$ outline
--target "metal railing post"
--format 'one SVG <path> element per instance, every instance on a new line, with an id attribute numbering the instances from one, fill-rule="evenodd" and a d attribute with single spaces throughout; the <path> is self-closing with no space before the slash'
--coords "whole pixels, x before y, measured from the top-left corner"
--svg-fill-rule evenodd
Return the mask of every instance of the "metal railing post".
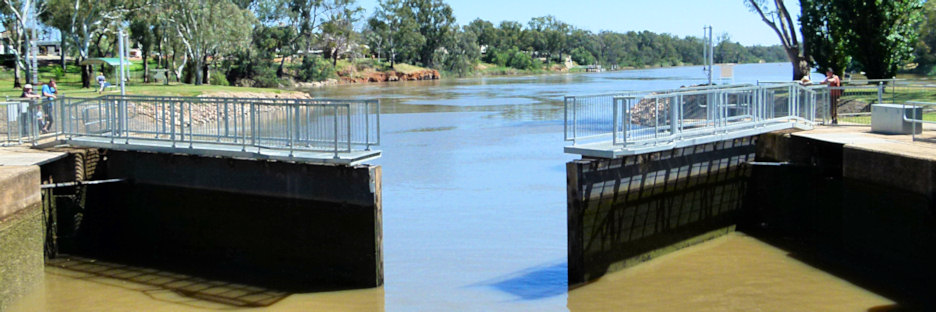
<path id="1" fill-rule="evenodd" d="M 345 104 L 346 113 L 347 131 L 347 152 L 351 153 L 352 149 L 352 145 L 351 114 L 351 105 L 349 104 Z"/>
<path id="2" fill-rule="evenodd" d="M 678 119 L 678 107 L 680 107 L 679 102 L 680 104 L 683 95 L 679 95 L 672 98 L 670 102 L 671 119 L 670 120 L 671 127 L 670 128 L 670 135 L 675 138 L 677 134 L 680 119 Z"/>
<path id="3" fill-rule="evenodd" d="M 622 145 L 627 145 L 628 137 L 628 132 L 631 121 L 630 112 L 630 102 L 636 98 L 626 98 L 623 104 L 624 115 L 624 119 L 622 121 Z"/>
<path id="4" fill-rule="evenodd" d="M 174 101 L 167 101 L 169 105 L 169 109 L 170 121 L 169 125 L 170 127 L 170 139 L 172 143 L 172 147 L 175 148 L 176 146 L 176 138 L 175 140 L 176 134 L 175 136 L 176 131 L 175 120 L 176 118 Z"/>
<path id="5" fill-rule="evenodd" d="M 339 145 L 338 140 L 338 115 L 337 106 L 332 105 L 333 113 L 333 124 L 334 128 L 333 132 L 334 140 L 334 159 L 339 159 L 338 148 Z"/>
<path id="6" fill-rule="evenodd" d="M 621 99 L 617 97 L 613 97 L 613 105 L 612 134 L 612 145 L 618 144 L 617 126 L 619 121 L 618 118 L 619 110 L 618 106 Z M 626 125 L 623 126 L 626 127 Z"/>
<path id="7" fill-rule="evenodd" d="M 572 115 L 573 119 L 572 136 L 573 146 L 576 142 L 577 138 L 577 102 L 575 97 L 571 98 L 572 102 Z"/>
<path id="8" fill-rule="evenodd" d="M 883 94 L 884 88 L 883 81 L 879 82 L 878 83 L 878 91 L 877 89 L 878 104 L 883 104 Z"/>
<path id="9" fill-rule="evenodd" d="M 370 129 L 369 121 L 370 109 L 369 104 L 370 104 L 369 100 L 364 102 L 365 108 L 364 106 L 365 126 L 365 151 L 370 151 L 370 137 L 369 133 Z"/>
<path id="10" fill-rule="evenodd" d="M 290 116 L 290 114 L 297 115 L 292 111 L 296 109 L 295 104 L 293 108 L 286 107 L 287 117 L 286 115 L 287 121 L 287 131 L 289 150 L 289 157 L 293 157 L 294 153 L 293 148 L 294 150 L 294 134 L 296 126 L 292 119 L 298 117 L 294 116 Z"/>

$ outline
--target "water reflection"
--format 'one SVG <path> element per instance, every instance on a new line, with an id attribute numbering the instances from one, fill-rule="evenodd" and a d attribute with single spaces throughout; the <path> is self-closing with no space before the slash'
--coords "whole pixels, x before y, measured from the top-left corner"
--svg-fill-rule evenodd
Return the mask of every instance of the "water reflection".
<path id="1" fill-rule="evenodd" d="M 47 265 L 62 269 L 50 272 L 50 274 L 58 274 L 74 279 L 93 280 L 116 287 L 138 291 L 153 299 L 187 307 L 202 308 L 218 306 L 245 307 L 264 307 L 269 306 L 287 297 L 288 293 L 254 286 L 210 280 L 193 276 L 128 265 L 73 256 L 66 256 L 47 261 Z M 179 296 L 165 296 L 166 291 Z"/>

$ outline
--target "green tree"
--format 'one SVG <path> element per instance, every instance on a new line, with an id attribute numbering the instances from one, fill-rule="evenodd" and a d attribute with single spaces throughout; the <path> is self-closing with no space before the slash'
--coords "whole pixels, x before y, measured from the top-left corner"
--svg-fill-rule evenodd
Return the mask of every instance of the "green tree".
<path id="1" fill-rule="evenodd" d="M 851 57 L 848 52 L 849 44 L 847 40 L 848 27 L 846 28 L 833 0 L 800 0 L 801 10 L 800 22 L 802 29 L 804 44 L 807 54 L 811 56 L 813 64 L 823 71 L 830 68 L 841 77 L 846 67 L 851 61 Z"/>
<path id="2" fill-rule="evenodd" d="M 469 31 L 475 34 L 478 46 L 495 46 L 498 35 L 498 30 L 491 22 L 483 20 L 479 18 L 464 26 L 464 31 Z"/>
<path id="3" fill-rule="evenodd" d="M 381 39 L 383 49 L 387 50 L 386 55 L 391 64 L 391 68 L 393 68 L 397 60 L 411 61 L 418 53 L 418 47 L 421 47 L 426 40 L 417 30 L 417 25 L 413 11 L 406 6 L 403 0 L 380 0 L 377 10 L 372 17 L 368 19 L 368 27 L 373 32 Z"/>
<path id="4" fill-rule="evenodd" d="M 419 49 L 419 57 L 420 61 L 424 66 L 433 67 L 433 55 L 437 49 L 443 47 L 446 42 L 456 29 L 455 20 L 451 7 L 441 0 L 405 0 L 407 5 L 413 12 L 418 32 L 425 39 Z"/>
<path id="5" fill-rule="evenodd" d="M 920 73 L 933 75 L 932 71 L 936 65 L 936 1 L 927 1 L 923 7 L 924 17 L 918 25 L 919 39 L 916 46 L 916 62 L 919 64 L 917 69 Z"/>
<path id="6" fill-rule="evenodd" d="M 577 47 L 571 51 L 571 57 L 573 61 L 580 65 L 591 65 L 596 63 L 596 59 L 589 51 L 582 47 Z"/>
<path id="7" fill-rule="evenodd" d="M 144 73 L 143 78 L 144 83 L 149 83 L 149 77 L 148 73 L 149 67 L 148 60 L 153 47 L 156 41 L 156 37 L 153 32 L 152 25 L 155 24 L 155 17 L 148 15 L 137 15 L 132 18 L 130 24 L 130 30 L 129 37 L 134 41 L 139 44 L 143 61 L 143 69 Z"/>
<path id="8" fill-rule="evenodd" d="M 809 74 L 810 63 L 809 65 L 810 55 L 808 49 L 804 49 L 797 35 L 797 28 L 785 5 L 783 0 L 744 0 L 749 9 L 758 13 L 764 23 L 774 31 L 779 38 L 789 60 L 793 66 L 793 80 L 798 80 Z M 767 4 L 768 1 L 773 3 L 773 6 Z"/>
<path id="9" fill-rule="evenodd" d="M 44 0 L 45 10 L 38 16 L 45 23 L 63 31 L 61 36 L 69 38 L 73 46 L 77 48 L 78 54 L 77 63 L 90 57 L 92 44 L 95 39 L 99 43 L 104 34 L 112 31 L 125 21 L 128 14 L 143 5 L 143 1 L 131 0 Z M 91 79 L 91 66 L 82 66 L 81 76 L 83 88 L 89 88 Z M 150 13 L 158 15 L 162 12 L 159 8 L 154 8 Z M 96 44 L 100 52 L 101 45 Z"/>
<path id="10" fill-rule="evenodd" d="M 325 42 L 324 47 L 327 53 L 326 56 L 331 56 L 333 66 L 337 66 L 337 61 L 340 55 L 351 46 L 351 41 L 355 39 L 357 34 L 354 30 L 354 24 L 360 20 L 360 15 L 364 9 L 354 5 L 354 0 L 340 2 L 341 7 L 336 8 L 330 16 L 327 21 L 322 24 L 322 31 Z"/>
<path id="11" fill-rule="evenodd" d="M 246 47 L 249 42 L 251 30 L 256 21 L 253 15 L 250 11 L 241 8 L 229 0 L 161 0 L 167 14 L 164 17 L 174 28 L 194 65 L 195 78 L 193 83 L 200 85 L 210 80 L 210 67 L 209 60 L 215 60 L 221 55 Z"/>
<path id="12" fill-rule="evenodd" d="M 436 59 L 435 63 L 443 65 L 443 69 L 462 77 L 471 73 L 480 56 L 480 47 L 478 46 L 477 39 L 474 32 L 468 31 L 457 31 L 453 39 L 447 42 L 444 50 L 442 49 L 436 51 Z"/>
<path id="13" fill-rule="evenodd" d="M 868 78 L 873 79 L 891 78 L 895 76 L 900 66 L 911 60 L 918 37 L 917 26 L 922 19 L 923 0 L 872 0 L 862 1 L 834 0 L 837 14 L 845 29 L 850 30 L 843 36 L 848 45 L 848 52 L 860 65 Z"/>

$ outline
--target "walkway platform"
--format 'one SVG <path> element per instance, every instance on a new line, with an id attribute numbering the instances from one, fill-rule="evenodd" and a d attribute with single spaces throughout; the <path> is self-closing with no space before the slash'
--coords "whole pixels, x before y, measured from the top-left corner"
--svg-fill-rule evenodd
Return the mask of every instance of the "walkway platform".
<path id="1" fill-rule="evenodd" d="M 828 126 L 819 126 L 812 130 L 792 133 L 791 136 L 798 136 L 826 142 L 842 144 L 848 147 L 888 154 L 900 155 L 906 157 L 936 161 L 936 125 L 930 124 L 923 124 L 924 130 L 922 134 L 918 134 L 914 142 L 912 135 L 896 135 L 872 133 L 870 126 L 858 125 Z"/>
<path id="2" fill-rule="evenodd" d="M 564 153 L 575 154 L 579 154 L 585 157 L 607 158 L 612 159 L 632 155 L 643 154 L 715 142 L 736 138 L 752 136 L 775 131 L 794 128 L 802 130 L 811 130 L 798 123 L 775 123 L 744 130 L 737 130 L 733 131 L 729 134 L 721 133 L 714 133 L 710 135 L 681 138 L 673 141 L 669 144 L 629 145 L 613 145 L 611 140 L 599 142 L 571 145 L 564 148 Z"/>
<path id="3" fill-rule="evenodd" d="M 247 146 L 246 151 L 243 146 L 228 144 L 196 143 L 176 143 L 174 147 L 172 142 L 142 139 L 122 138 L 112 140 L 104 137 L 84 137 L 80 136 L 66 139 L 66 143 L 77 146 L 120 150 L 153 152 L 177 154 L 184 154 L 204 156 L 218 156 L 238 158 L 278 160 L 312 164 L 324 164 L 353 165 L 381 157 L 381 150 L 363 151 L 339 152 L 337 159 L 334 152 L 291 151 L 282 149 L 272 149 Z"/>
<path id="4" fill-rule="evenodd" d="M 52 152 L 29 148 L 28 144 L 27 144 L 20 146 L 12 146 L 0 148 L 0 166 L 21 166 L 42 165 L 66 157 L 68 153 L 62 152 Z"/>

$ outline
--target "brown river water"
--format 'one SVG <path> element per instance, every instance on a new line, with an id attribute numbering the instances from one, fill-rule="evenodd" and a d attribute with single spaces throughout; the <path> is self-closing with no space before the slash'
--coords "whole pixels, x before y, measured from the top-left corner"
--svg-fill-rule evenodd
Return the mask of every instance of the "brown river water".
<path id="1" fill-rule="evenodd" d="M 571 290 L 567 289 L 565 163 L 577 157 L 563 153 L 562 95 L 630 90 L 666 89 L 703 82 L 701 67 L 688 67 L 608 73 L 468 79 L 324 88 L 310 91 L 314 96 L 344 98 L 381 98 L 381 134 L 383 157 L 373 163 L 383 166 L 384 286 L 372 289 L 311 293 L 287 293 L 123 264 L 73 257 L 49 261 L 42 285 L 14 305 L 9 311 L 450 311 L 884 311 L 895 306 L 892 300 L 799 260 L 787 251 L 738 232 L 602 277 L 597 281 Z M 762 64 L 735 66 L 735 82 L 789 79 L 789 64 Z"/>

